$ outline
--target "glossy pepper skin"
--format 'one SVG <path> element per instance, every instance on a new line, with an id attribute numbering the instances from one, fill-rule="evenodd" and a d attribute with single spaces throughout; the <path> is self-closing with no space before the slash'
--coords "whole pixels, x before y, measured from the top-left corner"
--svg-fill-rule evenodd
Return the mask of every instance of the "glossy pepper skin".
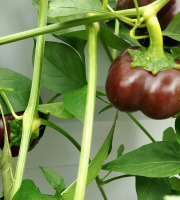
<path id="1" fill-rule="evenodd" d="M 158 12 L 157 16 L 162 30 L 165 30 L 168 25 L 173 18 L 180 10 L 180 0 L 171 0 Z M 116 5 L 116 10 L 120 10 L 134 8 L 134 4 L 133 0 L 118 0 L 117 4 Z M 165 46 L 169 47 L 180 46 L 180 42 L 177 41 L 167 37 L 163 37 L 164 43 Z M 148 4 L 152 3 L 157 0 L 137 0 L 139 7 L 148 5 Z M 139 28 L 137 31 L 137 35 L 146 35 L 147 33 L 147 29 L 144 28 L 142 29 Z M 138 41 L 144 46 L 148 46 L 149 44 L 149 39 L 143 39 Z M 126 27 L 128 27 L 127 25 Z"/>
<path id="2" fill-rule="evenodd" d="M 180 111 L 180 70 L 174 69 L 169 69 L 161 71 L 156 75 L 152 75 L 152 73 L 142 68 L 131 68 L 132 59 L 127 50 L 125 50 L 116 58 L 112 64 L 111 64 L 106 82 L 106 89 L 107 97 L 114 107 L 121 111 L 126 112 L 132 112 L 140 110 L 147 116 L 154 119 L 163 119 L 168 118 L 176 114 Z M 180 64 L 180 60 L 176 60 L 176 63 Z M 136 46 L 132 48 L 137 48 Z"/>
<path id="3" fill-rule="evenodd" d="M 40 126 L 40 131 L 39 129 L 40 133 L 39 136 L 32 141 L 29 148 L 29 151 L 33 149 L 39 141 L 43 135 L 45 128 L 45 126 Z M 4 143 L 4 126 L 1 114 L 0 117 L 0 149 L 3 149 Z M 5 115 L 6 125 L 7 129 L 8 137 L 10 136 L 10 126 L 8 122 L 9 121 L 10 121 L 14 120 L 14 116 L 13 118 L 12 114 L 8 114 L 10 115 Z M 13 157 L 14 157 L 18 156 L 19 152 L 19 146 L 11 146 L 11 152 Z M 21 115 L 24 113 L 22 112 L 19 112 L 15 114 L 19 115 Z M 42 115 L 41 113 L 40 115 Z"/>

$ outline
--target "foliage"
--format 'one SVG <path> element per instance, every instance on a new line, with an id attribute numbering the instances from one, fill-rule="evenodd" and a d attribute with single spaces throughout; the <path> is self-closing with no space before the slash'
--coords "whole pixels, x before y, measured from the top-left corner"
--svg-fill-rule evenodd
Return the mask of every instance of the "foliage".
<path id="1" fill-rule="evenodd" d="M 85 192 L 83 188 L 78 188 L 78 183 L 83 180 L 83 187 L 95 180 L 104 200 L 108 200 L 103 186 L 110 182 L 131 176 L 135 178 L 136 182 L 135 186 L 138 200 L 149 200 L 178 199 L 180 195 L 180 181 L 179 177 L 180 171 L 180 114 L 176 113 L 174 117 L 174 127 L 165 127 L 162 136 L 162 141 L 155 141 L 147 131 L 133 115 L 129 114 L 133 120 L 153 142 L 139 147 L 129 152 L 125 152 L 127 144 L 120 143 L 116 149 L 117 155 L 116 159 L 112 160 L 110 151 L 114 150 L 113 138 L 118 120 L 118 111 L 116 114 L 111 129 L 93 159 L 89 159 L 91 143 L 91 133 L 95 134 L 93 127 L 93 121 L 86 119 L 94 119 L 95 99 L 102 102 L 103 106 L 98 114 L 104 114 L 113 107 L 106 97 L 105 91 L 98 91 L 96 87 L 97 57 L 97 47 L 102 45 L 111 63 L 115 57 L 117 52 L 121 52 L 131 46 L 137 45 L 141 46 L 139 39 L 147 39 L 150 35 L 150 48 L 143 47 L 135 51 L 130 49 L 132 67 L 142 67 L 148 70 L 155 67 L 164 69 L 170 66 L 179 69 L 179 64 L 175 64 L 174 58 L 179 59 L 180 55 L 179 39 L 180 35 L 180 13 L 176 14 L 168 25 L 165 30 L 156 33 L 157 26 L 149 27 L 147 21 L 153 16 L 146 16 L 147 9 L 152 7 L 154 14 L 169 1 L 167 0 L 159 0 L 145 7 L 115 11 L 116 0 L 50 0 L 31 0 L 32 5 L 38 12 L 39 17 L 38 28 L 0 38 L 0 45 L 28 38 L 37 36 L 32 54 L 33 66 L 33 74 L 32 81 L 23 75 L 6 68 L 0 67 L 0 103 L 6 116 L 12 115 L 16 119 L 7 125 L 1 121 L 6 130 L 0 130 L 0 136 L 5 135 L 3 142 L 4 146 L 0 156 L 0 163 L 3 186 L 3 195 L 5 200 L 19 200 L 23 199 L 32 200 L 83 200 Z M 42 194 L 39 187 L 30 179 L 22 180 L 29 146 L 33 130 L 38 135 L 41 129 L 45 130 L 45 126 L 49 126 L 64 136 L 80 151 L 79 174 L 87 170 L 87 176 L 83 177 L 79 175 L 70 186 L 66 186 L 66 180 L 57 172 L 45 167 L 40 168 L 46 180 L 54 191 L 54 195 Z M 51 121 L 51 116 L 61 119 L 68 120 L 76 119 L 84 128 L 81 145 L 65 130 Z M 20 146 L 18 161 L 15 172 L 10 145 Z M 160 42 L 164 35 L 177 41 L 177 47 L 166 47 Z M 52 95 L 51 99 L 45 102 L 41 99 L 41 87 Z M 146 35 L 136 35 L 143 27 L 152 34 Z M 51 34 L 53 41 L 45 40 L 45 34 Z M 117 176 L 107 179 L 112 171 L 117 172 Z M 81 164 L 81 157 L 87 161 L 88 166 Z M 108 171 L 104 178 L 99 177 L 102 169 L 104 173 Z M 15 114 L 20 111 L 24 111 L 20 118 Z M 156 55 L 157 50 L 161 48 L 162 52 Z M 8 131 L 12 132 L 8 141 Z M 88 47 L 88 55 L 86 55 L 86 47 Z M 84 145 L 88 138 L 88 146 Z M 109 155 L 109 161 L 105 161 Z M 134 80 L 130 80 L 132 85 Z M 174 91 L 178 93 L 179 89 Z"/>

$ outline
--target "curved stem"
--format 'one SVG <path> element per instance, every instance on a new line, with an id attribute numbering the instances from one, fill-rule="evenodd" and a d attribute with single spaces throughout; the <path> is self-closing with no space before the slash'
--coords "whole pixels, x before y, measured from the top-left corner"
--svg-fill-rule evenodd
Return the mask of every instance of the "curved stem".
<path id="1" fill-rule="evenodd" d="M 146 23 L 149 35 L 150 41 L 150 46 L 148 47 L 147 54 L 148 54 L 152 57 L 154 57 L 163 58 L 164 56 L 163 42 L 163 38 L 161 28 L 158 20 L 156 16 L 152 16 L 146 20 Z"/>
<path id="2" fill-rule="evenodd" d="M 83 134 L 81 151 L 78 175 L 76 187 L 74 200 L 83 200 L 84 198 L 86 185 L 88 169 L 89 160 L 91 144 L 94 113 L 95 105 L 96 89 L 97 69 L 97 35 L 99 26 L 100 25 L 95 23 L 93 24 L 88 25 L 88 40 L 89 44 L 88 51 L 89 55 L 88 60 L 89 58 L 88 65 L 88 86 L 87 97 L 85 115 Z"/>
<path id="3" fill-rule="evenodd" d="M 128 113 L 127 112 L 128 115 L 138 126 L 147 136 L 152 142 L 156 142 L 152 136 L 150 134 L 139 122 L 132 114 Z"/>
<path id="4" fill-rule="evenodd" d="M 129 9 L 125 10 L 110 12 L 104 11 L 100 13 L 94 13 L 93 16 L 85 16 L 82 18 L 77 19 L 64 22 L 60 23 L 57 23 L 42 27 L 37 28 L 22 32 L 6 36 L 0 38 L 0 45 L 6 44 L 8 43 L 17 41 L 44 34 L 50 33 L 61 30 L 65 29 L 82 25 L 84 25 L 96 22 L 102 22 L 108 20 L 116 19 L 120 19 L 126 17 L 134 17 L 137 15 L 136 10 L 134 7 L 133 9 Z M 139 8 L 139 12 L 142 16 L 142 14 L 144 11 L 146 9 L 150 7 L 156 7 L 158 4 L 158 8 L 160 4 L 165 4 L 170 0 L 160 0 L 153 2 L 153 3 L 146 6 L 142 7 Z"/>
<path id="5" fill-rule="evenodd" d="M 102 185 L 104 185 L 116 180 L 123 178 L 130 177 L 134 176 L 132 175 L 123 175 L 119 176 L 109 179 L 105 181 L 102 181 Z"/>
<path id="6" fill-rule="evenodd" d="M 120 25 L 118 20 L 116 18 L 115 23 L 115 34 L 118 35 L 119 35 L 119 29 Z M 117 50 L 115 49 L 113 49 L 113 54 L 112 55 L 113 59 L 115 59 L 117 55 Z"/>
<path id="7" fill-rule="evenodd" d="M 22 120 L 23 118 L 22 114 L 21 116 L 16 115 L 16 113 L 15 113 L 13 108 L 9 100 L 4 92 L 0 92 L 1 95 L 5 102 L 12 114 L 15 119 Z"/>
<path id="8" fill-rule="evenodd" d="M 108 199 L 105 193 L 103 188 L 101 179 L 97 176 L 96 178 L 96 182 L 99 189 L 104 199 L 104 200 L 108 200 Z"/>
<path id="9" fill-rule="evenodd" d="M 80 151 L 81 151 L 81 147 L 79 143 L 68 133 L 63 129 L 55 124 L 47 120 L 43 119 L 41 119 L 41 125 L 44 125 L 52 128 L 59 132 L 63 135 L 70 141 L 71 141 L 74 146 Z"/>
<path id="10" fill-rule="evenodd" d="M 39 101 L 40 80 L 41 80 L 42 59 L 44 51 L 45 38 L 44 34 L 43 36 L 38 36 L 37 39 L 35 54 L 34 66 L 34 70 L 32 84 L 30 97 L 28 105 L 23 117 L 22 137 L 21 142 L 19 154 L 15 176 L 14 183 L 12 191 L 11 198 L 11 200 L 19 188 L 21 184 L 23 176 L 26 161 L 27 153 L 29 147 L 29 143 L 31 136 L 31 131 L 34 118 L 37 114 L 37 108 Z M 47 22 L 47 18 L 48 0 L 41 0 L 40 2 L 39 17 L 39 26 L 45 26 Z"/>
<path id="11" fill-rule="evenodd" d="M 140 16 L 139 9 L 138 5 L 137 0 L 133 0 L 134 2 L 135 7 L 137 12 L 137 23 L 140 23 Z"/>

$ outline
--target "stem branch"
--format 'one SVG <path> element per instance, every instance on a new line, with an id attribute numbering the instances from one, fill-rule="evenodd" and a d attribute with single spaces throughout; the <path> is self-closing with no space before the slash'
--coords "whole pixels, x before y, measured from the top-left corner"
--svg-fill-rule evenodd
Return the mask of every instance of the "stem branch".
<path id="1" fill-rule="evenodd" d="M 36 46 L 34 64 L 34 70 L 32 84 L 30 97 L 28 105 L 26 110 L 25 111 L 23 118 L 22 136 L 19 154 L 15 176 L 14 183 L 12 191 L 11 198 L 11 200 L 19 188 L 21 184 L 23 176 L 26 160 L 28 150 L 29 146 L 29 142 L 31 137 L 31 131 L 34 118 L 37 117 L 38 113 L 37 108 L 39 101 L 40 80 L 41 80 L 42 59 L 44 51 L 45 38 L 45 34 L 37 37 L 37 41 Z M 39 25 L 40 27 L 45 26 L 47 22 L 47 18 L 48 0 L 41 0 L 40 2 L 39 17 Z"/>
<path id="2" fill-rule="evenodd" d="M 94 114 L 95 105 L 96 89 L 97 66 L 97 35 L 98 31 L 97 28 L 99 28 L 99 24 L 93 23 L 95 24 L 92 24 L 88 25 L 88 36 L 89 46 L 88 50 L 89 54 L 88 69 L 88 87 L 87 96 L 86 107 L 84 125 L 82 143 L 80 159 L 78 174 L 77 182 L 76 187 L 74 200 L 82 200 L 84 199 L 86 184 L 87 178 L 88 168 L 90 153 L 91 143 L 92 133 Z"/>

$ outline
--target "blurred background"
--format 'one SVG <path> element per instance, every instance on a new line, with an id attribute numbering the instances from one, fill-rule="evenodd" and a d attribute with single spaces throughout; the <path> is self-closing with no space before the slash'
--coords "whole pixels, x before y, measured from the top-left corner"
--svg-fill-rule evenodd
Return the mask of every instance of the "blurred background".
<path id="1" fill-rule="evenodd" d="M 79 159 L 79 153 L 71 143 L 66 138 L 50 128 L 47 128 L 43 137 L 35 149 L 28 153 L 27 163 L 25 171 L 24 178 L 32 179 L 39 188 L 42 193 L 54 194 L 54 191 L 45 180 L 39 167 L 41 166 L 49 168 L 59 173 L 64 179 L 67 187 L 76 179 Z M 37 27 L 37 12 L 29 0 L 7 0 L 5 1 L 1 1 L 0 12 L 0 36 L 3 36 L 23 31 Z M 0 46 L 0 67 L 8 68 L 23 74 L 31 79 L 32 79 L 32 61 L 33 39 L 32 38 Z M 119 116 L 115 132 L 112 151 L 106 162 L 110 161 L 116 158 L 118 148 L 120 144 L 125 144 L 125 153 L 130 151 L 143 145 L 151 142 L 147 137 L 128 116 L 126 113 L 119 112 Z M 105 105 L 97 99 L 92 143 L 91 158 L 93 158 L 99 149 L 111 128 L 115 114 L 115 109 L 111 109 L 99 115 L 98 113 Z M 110 183 L 104 186 L 105 191 L 109 200 L 116 200 L 120 199 L 129 200 L 137 200 L 135 188 L 135 178 L 125 178 Z M 169 126 L 174 127 L 174 119 L 162 120 L 161 121 L 149 119 L 139 112 L 133 114 L 151 134 L 157 141 L 162 139 L 162 132 Z M 105 82 L 110 63 L 102 47 L 99 44 L 98 49 L 98 90 L 104 91 Z M 81 143 L 83 125 L 78 119 L 68 120 L 53 118 L 50 119 L 68 132 Z M 94 180 L 87 188 L 85 200 L 103 200 Z M 51 93 L 42 88 L 41 91 L 41 95 L 44 102 L 46 102 L 52 97 Z M 120 173 L 112 173 L 108 178 L 120 175 Z M 102 177 L 108 173 L 102 170 L 99 177 Z M 47 35 L 47 40 L 55 40 L 51 36 Z M 2 190 L 2 184 L 0 179 L 0 194 Z M 16 157 L 14 161 L 16 164 Z"/>

